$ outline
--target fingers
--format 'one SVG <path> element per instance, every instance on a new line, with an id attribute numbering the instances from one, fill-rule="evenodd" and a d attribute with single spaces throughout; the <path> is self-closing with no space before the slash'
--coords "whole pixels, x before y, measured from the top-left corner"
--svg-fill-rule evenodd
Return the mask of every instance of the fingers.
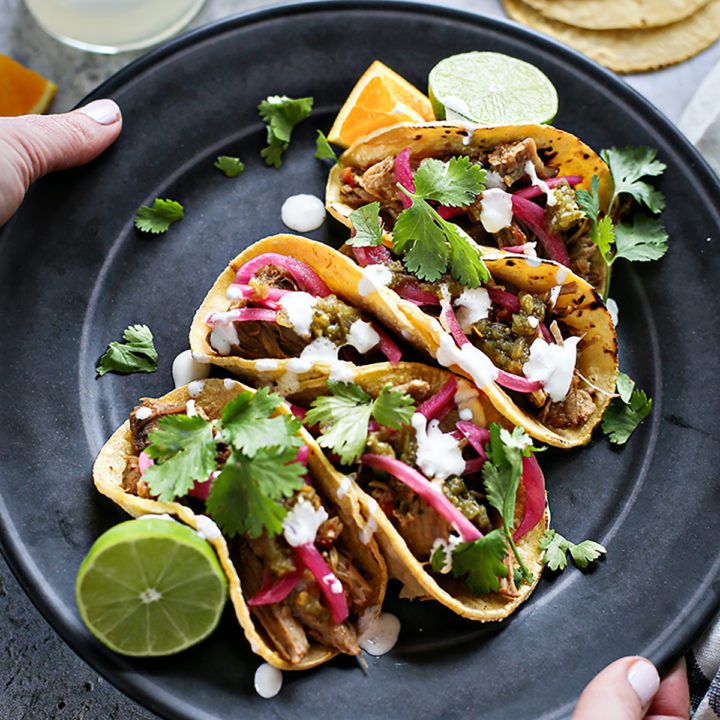
<path id="1" fill-rule="evenodd" d="M 652 702 L 648 714 L 649 716 L 661 718 L 665 720 L 688 720 L 690 709 L 690 699 L 687 672 L 685 660 L 681 659 L 667 675 L 663 677 L 659 689 Z"/>
<path id="2" fill-rule="evenodd" d="M 83 164 L 93 159 L 116 139 L 122 127 L 120 108 L 111 99 L 101 99 L 68 113 L 53 115 L 33 115 L 0 118 L 0 225 L 7 220 L 17 208 L 31 183 L 46 173 Z"/>
<path id="3" fill-rule="evenodd" d="M 581 695 L 572 716 L 572 720 L 642 720 L 660 685 L 660 679 L 656 669 L 649 661 L 639 657 L 626 657 L 613 662 L 598 674 L 587 686 Z"/>

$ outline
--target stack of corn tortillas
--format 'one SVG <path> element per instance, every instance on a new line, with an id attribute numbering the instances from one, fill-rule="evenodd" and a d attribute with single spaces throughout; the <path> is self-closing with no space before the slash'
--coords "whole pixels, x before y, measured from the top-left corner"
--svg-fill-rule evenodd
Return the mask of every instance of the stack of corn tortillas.
<path id="1" fill-rule="evenodd" d="M 720 0 L 502 0 L 505 10 L 511 18 L 569 45 L 618 73 L 630 73 L 654 70 L 686 60 L 714 43 L 720 36 Z"/>

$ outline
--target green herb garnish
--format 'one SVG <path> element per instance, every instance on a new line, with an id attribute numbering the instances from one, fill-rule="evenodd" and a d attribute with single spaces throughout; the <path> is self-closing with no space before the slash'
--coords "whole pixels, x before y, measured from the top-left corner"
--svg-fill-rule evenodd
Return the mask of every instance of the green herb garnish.
<path id="1" fill-rule="evenodd" d="M 152 207 L 142 205 L 138 210 L 134 222 L 135 226 L 141 231 L 156 234 L 160 234 L 166 232 L 169 228 L 171 224 L 183 218 L 184 214 L 183 206 L 178 202 L 168 199 L 155 199 L 154 203 Z"/>
<path id="2" fill-rule="evenodd" d="M 147 481 L 151 494 L 166 502 L 187 494 L 195 482 L 204 482 L 216 471 L 219 446 L 221 442 L 229 448 L 229 455 L 210 488 L 206 506 L 222 531 L 229 536 L 246 532 L 253 538 L 258 537 L 265 531 L 272 535 L 280 533 L 286 509 L 276 501 L 291 495 L 301 487 L 306 469 L 296 458 L 302 440 L 298 435 L 300 421 L 289 415 L 275 412 L 282 402 L 282 397 L 260 388 L 256 393 L 243 392 L 224 406 L 220 420 L 209 421 L 199 416 L 173 415 L 158 419 L 158 427 L 149 434 L 149 444 L 144 451 L 157 462 L 146 470 L 143 477 Z"/>
<path id="3" fill-rule="evenodd" d="M 613 398 L 603 416 L 602 423 L 602 429 L 612 443 L 619 444 L 624 444 L 642 420 L 650 413 L 652 406 L 652 399 L 647 397 L 644 391 L 635 388 L 635 382 L 627 375 L 618 371 L 616 386 L 619 397 Z"/>
<path id="4" fill-rule="evenodd" d="M 449 268 L 451 275 L 468 288 L 478 287 L 489 276 L 476 243 L 457 225 L 441 217 L 431 203 L 454 207 L 469 205 L 484 189 L 485 171 L 477 164 L 473 164 L 467 156 L 457 156 L 445 162 L 435 159 L 427 159 L 422 162 L 414 176 L 415 192 L 411 192 L 398 183 L 397 188 L 413 203 L 399 214 L 393 229 L 394 251 L 401 256 L 407 269 L 422 280 L 437 281 Z M 352 240 L 354 245 L 376 245 L 377 230 L 367 228 L 368 223 L 381 226 L 377 214 L 372 218 L 369 212 L 361 217 L 365 228 Z"/>
<path id="5" fill-rule="evenodd" d="M 213 166 L 223 172 L 227 177 L 232 178 L 240 176 L 244 171 L 244 164 L 237 157 L 227 156 L 218 156 Z"/>
<path id="6" fill-rule="evenodd" d="M 578 205 L 592 222 L 589 234 L 590 239 L 597 244 L 607 268 L 604 300 L 608 299 L 612 265 L 619 257 L 630 261 L 650 261 L 660 259 L 667 250 L 668 235 L 660 220 L 643 213 L 635 214 L 630 222 L 613 223 L 611 216 L 622 195 L 629 195 L 639 204 L 654 214 L 661 212 L 665 205 L 663 194 L 639 178 L 647 176 L 658 176 L 666 169 L 665 163 L 655 160 L 656 151 L 645 147 L 620 149 L 615 148 L 601 151 L 602 158 L 608 163 L 613 179 L 614 191 L 607 208 L 600 208 L 599 179 L 596 174 L 592 177 L 590 190 L 582 189 L 576 192 Z"/>
<path id="7" fill-rule="evenodd" d="M 282 163 L 282 155 L 289 145 L 293 128 L 301 121 L 309 116 L 313 105 L 313 97 L 294 99 L 284 96 L 270 96 L 259 104 L 258 109 L 260 115 L 266 125 L 267 132 L 266 147 L 260 152 L 267 164 L 279 168 Z"/>
<path id="8" fill-rule="evenodd" d="M 504 535 L 514 554 L 525 581 L 532 582 L 533 576 L 526 567 L 520 556 L 512 536 L 517 491 L 522 472 L 522 458 L 532 452 L 532 443 L 522 428 L 515 427 L 511 433 L 496 423 L 490 423 L 490 441 L 487 445 L 488 460 L 483 467 L 482 471 L 488 503 L 500 513 L 503 521 Z"/>
<path id="9" fill-rule="evenodd" d="M 130 325 L 123 333 L 124 343 L 119 343 L 114 341 L 110 343 L 106 352 L 102 355 L 99 365 L 96 370 L 100 376 L 112 371 L 127 374 L 137 372 L 155 372 L 157 368 L 157 360 L 158 356 L 154 346 L 152 333 L 146 325 Z"/>
<path id="10" fill-rule="evenodd" d="M 324 133 L 319 129 L 317 130 L 316 145 L 316 150 L 315 157 L 319 159 L 331 159 L 337 162 L 338 158 L 334 150 L 328 141 Z"/>
<path id="11" fill-rule="evenodd" d="M 545 551 L 544 560 L 551 571 L 562 570 L 567 566 L 567 552 L 569 551 L 574 562 L 579 568 L 584 569 L 591 563 L 607 552 L 605 547 L 598 543 L 591 540 L 586 540 L 578 544 L 572 543 L 559 534 L 553 529 L 547 529 L 539 543 L 539 548 Z"/>
<path id="12" fill-rule="evenodd" d="M 415 403 L 411 396 L 406 393 L 391 389 L 390 384 L 385 385 L 375 400 L 360 387 L 354 384 L 328 381 L 327 386 L 332 394 L 325 396 L 320 396 L 313 401 L 304 421 L 309 428 L 319 423 L 322 432 L 317 441 L 323 447 L 328 448 L 339 455 L 341 463 L 346 465 L 356 461 L 364 451 L 367 443 L 368 427 L 371 416 L 380 424 L 396 430 L 410 421 L 415 408 Z"/>

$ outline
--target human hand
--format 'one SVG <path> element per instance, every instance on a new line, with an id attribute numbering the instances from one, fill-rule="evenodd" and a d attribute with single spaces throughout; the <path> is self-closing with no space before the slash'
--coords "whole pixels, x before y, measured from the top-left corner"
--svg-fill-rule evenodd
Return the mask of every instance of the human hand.
<path id="1" fill-rule="evenodd" d="M 31 184 L 46 173 L 87 163 L 98 155 L 116 139 L 123 125 L 120 110 L 114 101 L 102 98 L 69 113 L 50 115 L 29 115 L 17 117 L 0 117 L 0 226 L 8 220 L 17 209 Z"/>
<path id="2" fill-rule="evenodd" d="M 688 720 L 690 703 L 688 683 L 685 663 L 682 659 L 661 681 L 654 666 L 646 659 L 635 656 L 620 659 L 612 663 L 595 676 L 581 694 L 571 720 Z"/>

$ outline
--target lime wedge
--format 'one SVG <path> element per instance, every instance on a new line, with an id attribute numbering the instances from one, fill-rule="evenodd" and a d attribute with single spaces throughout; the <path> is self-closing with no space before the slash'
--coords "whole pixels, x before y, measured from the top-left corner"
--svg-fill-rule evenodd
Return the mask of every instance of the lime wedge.
<path id="1" fill-rule="evenodd" d="M 93 635 L 114 651 L 127 655 L 140 656 L 169 655 L 180 651 L 207 637 L 217 625 L 227 598 L 227 580 L 210 544 L 189 527 L 168 519 L 156 518 L 142 518 L 121 523 L 101 535 L 93 545 L 80 566 L 76 581 L 76 601 L 83 620 Z"/>
<path id="2" fill-rule="evenodd" d="M 500 53 L 475 51 L 447 57 L 432 68 L 428 79 L 430 100 L 437 118 L 441 120 L 459 119 L 484 126 L 550 122 L 558 111 L 558 98 L 556 89 L 544 73 L 532 64 Z"/>

